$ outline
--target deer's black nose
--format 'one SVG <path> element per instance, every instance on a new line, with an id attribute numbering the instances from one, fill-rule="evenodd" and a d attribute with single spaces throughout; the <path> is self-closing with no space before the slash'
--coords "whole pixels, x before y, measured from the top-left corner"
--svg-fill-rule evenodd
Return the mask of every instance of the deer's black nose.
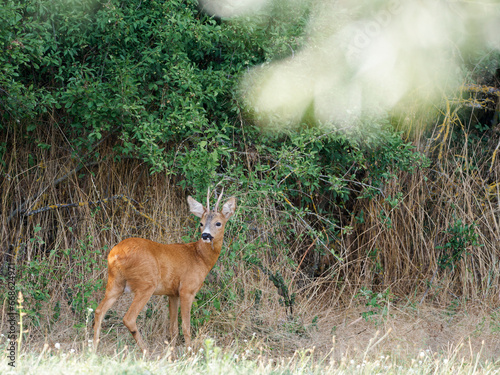
<path id="1" fill-rule="evenodd" d="M 202 233 L 202 235 L 201 235 L 203 240 L 212 240 L 213 238 L 213 236 L 209 233 Z"/>

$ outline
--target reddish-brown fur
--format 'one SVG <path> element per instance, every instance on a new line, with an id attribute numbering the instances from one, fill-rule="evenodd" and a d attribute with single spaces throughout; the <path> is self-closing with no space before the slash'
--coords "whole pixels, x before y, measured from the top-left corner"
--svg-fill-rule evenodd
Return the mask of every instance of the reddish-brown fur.
<path id="1" fill-rule="evenodd" d="M 153 294 L 169 296 L 170 328 L 171 339 L 174 344 L 178 334 L 178 327 L 177 322 L 179 303 L 181 308 L 182 325 L 186 346 L 191 346 L 190 321 L 190 312 L 195 295 L 201 287 L 208 273 L 216 263 L 222 247 L 225 224 L 235 210 L 236 202 L 234 197 L 230 198 L 224 205 L 220 212 L 212 211 L 204 207 L 189 196 L 190 211 L 197 216 L 201 217 L 201 229 L 211 228 L 212 241 L 207 242 L 202 239 L 196 242 L 185 244 L 161 244 L 150 240 L 139 238 L 130 238 L 122 241 L 110 250 L 108 257 L 108 279 L 105 296 L 95 312 L 94 335 L 94 349 L 98 347 L 101 324 L 104 316 L 121 294 L 130 291 L 134 293 L 133 302 L 122 320 L 143 352 L 147 349 L 136 325 L 136 318 Z M 221 195 L 216 203 L 216 211 L 220 201 Z"/>

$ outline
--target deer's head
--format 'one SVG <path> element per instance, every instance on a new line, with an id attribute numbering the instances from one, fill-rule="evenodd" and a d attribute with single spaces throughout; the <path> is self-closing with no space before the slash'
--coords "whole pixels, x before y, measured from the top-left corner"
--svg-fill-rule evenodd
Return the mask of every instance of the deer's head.
<path id="1" fill-rule="evenodd" d="M 210 190 L 208 190 L 207 197 L 207 203 L 206 207 L 190 196 L 187 198 L 191 213 L 192 213 L 196 216 L 201 218 L 200 223 L 201 239 L 206 243 L 210 243 L 214 240 L 221 240 L 223 236 L 225 225 L 229 218 L 234 214 L 236 206 L 236 198 L 232 197 L 223 205 L 221 210 L 219 212 L 219 206 L 223 193 L 223 189 L 217 200 L 214 210 L 211 210 L 209 206 L 210 194 Z"/>

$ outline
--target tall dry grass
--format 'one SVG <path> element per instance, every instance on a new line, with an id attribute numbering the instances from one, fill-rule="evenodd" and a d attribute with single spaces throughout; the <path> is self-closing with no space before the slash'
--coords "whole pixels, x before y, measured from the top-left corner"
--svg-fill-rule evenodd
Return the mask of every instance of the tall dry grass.
<path id="1" fill-rule="evenodd" d="M 384 195 L 376 199 L 359 202 L 355 211 L 364 213 L 365 222 L 355 226 L 355 230 L 345 241 L 345 253 L 350 257 L 349 267 L 354 271 L 345 273 L 360 275 L 352 284 L 375 286 L 379 289 L 389 288 L 398 295 L 419 295 L 419 301 L 447 304 L 454 300 L 465 301 L 478 301 L 486 307 L 498 306 L 499 264 L 498 181 L 500 166 L 493 156 L 497 140 L 491 137 L 499 132 L 497 128 L 484 132 L 481 139 L 476 131 L 461 123 L 459 117 L 448 109 L 439 125 L 413 140 L 417 150 L 426 154 L 431 160 L 431 167 L 409 174 L 404 172 L 384 187 Z M 453 247 L 450 228 L 457 226 L 461 228 L 474 227 L 473 233 L 466 242 L 462 254 L 451 266 L 443 267 L 443 255 Z M 401 193 L 396 206 L 391 205 L 389 197 L 397 197 Z M 469 236 L 464 232 L 457 236 Z"/>

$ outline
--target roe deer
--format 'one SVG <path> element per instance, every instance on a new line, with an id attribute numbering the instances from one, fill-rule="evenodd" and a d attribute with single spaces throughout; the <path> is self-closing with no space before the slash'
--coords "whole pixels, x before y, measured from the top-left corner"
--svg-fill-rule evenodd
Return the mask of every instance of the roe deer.
<path id="1" fill-rule="evenodd" d="M 182 326 L 186 347 L 191 346 L 190 319 L 191 306 L 208 273 L 216 263 L 222 247 L 225 225 L 229 218 L 235 213 L 236 199 L 232 196 L 224 205 L 219 213 L 218 208 L 223 191 L 219 197 L 213 212 L 209 207 L 210 190 L 208 190 L 206 207 L 191 197 L 187 198 L 191 213 L 200 218 L 201 239 L 196 242 L 184 244 L 162 244 L 140 238 L 125 239 L 112 248 L 108 256 L 108 278 L 105 296 L 95 311 L 93 349 L 97 349 L 102 321 L 106 313 L 120 296 L 125 292 L 134 292 L 133 302 L 122 320 L 136 341 L 142 352 L 147 350 L 136 324 L 136 318 L 152 295 L 167 295 L 169 299 L 169 312 L 171 341 L 174 346 L 178 333 L 178 309 L 180 300 Z"/>

